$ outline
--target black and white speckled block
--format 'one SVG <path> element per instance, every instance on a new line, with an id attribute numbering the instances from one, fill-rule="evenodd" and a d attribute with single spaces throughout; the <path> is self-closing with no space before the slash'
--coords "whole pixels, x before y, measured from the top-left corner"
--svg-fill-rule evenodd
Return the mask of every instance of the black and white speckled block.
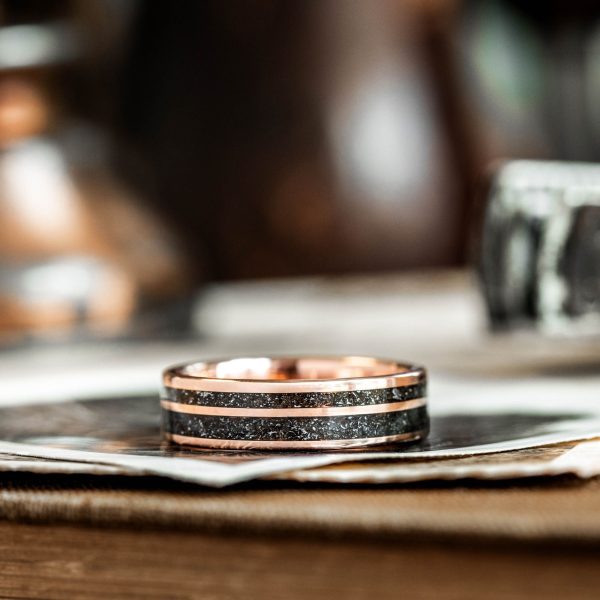
<path id="1" fill-rule="evenodd" d="M 341 392 L 277 393 L 249 393 L 197 391 L 165 387 L 164 396 L 168 401 L 190 405 L 221 407 L 269 409 L 270 408 L 310 408 L 333 407 L 350 407 L 393 403 L 426 397 L 426 383 L 420 383 L 399 387 Z"/>
<path id="2" fill-rule="evenodd" d="M 238 417 L 193 415 L 164 410 L 163 415 L 165 430 L 175 435 L 188 437 L 208 439 L 274 441 L 299 441 L 344 440 L 389 437 L 412 432 L 425 432 L 428 427 L 427 408 L 423 406 L 407 410 L 382 413 L 319 417 Z"/>

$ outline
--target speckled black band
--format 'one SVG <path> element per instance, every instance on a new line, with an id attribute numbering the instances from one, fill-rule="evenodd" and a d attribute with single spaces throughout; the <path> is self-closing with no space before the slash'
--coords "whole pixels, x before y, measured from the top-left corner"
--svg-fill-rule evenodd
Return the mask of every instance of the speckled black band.
<path id="1" fill-rule="evenodd" d="M 176 435 L 197 438 L 231 440 L 284 441 L 349 440 L 360 438 L 375 438 L 393 436 L 399 433 L 424 432 L 428 429 L 428 418 L 426 406 L 422 406 L 408 410 L 373 414 L 363 414 L 328 417 L 281 417 L 271 418 L 249 417 L 199 416 L 163 410 L 163 422 L 165 430 Z"/>
<path id="2" fill-rule="evenodd" d="M 244 408 L 282 408 L 339 407 L 375 405 L 409 400 L 426 397 L 426 382 L 399 387 L 365 390 L 357 390 L 348 392 L 280 393 L 269 394 L 265 393 L 209 392 L 180 389 L 165 387 L 164 396 L 168 401 L 190 405 Z"/>

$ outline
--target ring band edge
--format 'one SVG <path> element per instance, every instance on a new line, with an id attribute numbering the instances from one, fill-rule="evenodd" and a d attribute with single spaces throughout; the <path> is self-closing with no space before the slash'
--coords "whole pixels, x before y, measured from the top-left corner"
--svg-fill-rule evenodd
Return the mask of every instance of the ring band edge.
<path id="1" fill-rule="evenodd" d="M 277 441 L 255 440 L 232 440 L 186 436 L 165 432 L 166 439 L 180 445 L 188 445 L 216 449 L 248 450 L 253 449 L 287 449 L 291 450 L 312 449 L 330 449 L 359 448 L 367 446 L 380 445 L 390 443 L 416 441 L 425 437 L 427 433 L 426 428 L 415 431 L 385 436 L 335 440 L 312 440 L 308 441 L 296 440 Z"/>

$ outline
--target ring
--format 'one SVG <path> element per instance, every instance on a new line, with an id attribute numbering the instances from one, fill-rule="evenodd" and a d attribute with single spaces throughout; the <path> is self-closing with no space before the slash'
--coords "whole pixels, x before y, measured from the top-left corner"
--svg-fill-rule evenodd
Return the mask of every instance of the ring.
<path id="1" fill-rule="evenodd" d="M 426 436 L 429 428 L 426 393 L 427 379 L 425 368 L 412 365 L 367 357 L 347 356 L 343 357 L 295 358 L 238 358 L 190 363 L 169 368 L 163 374 L 163 393 L 161 399 L 164 434 L 167 440 L 180 444 L 222 449 L 263 449 L 276 450 L 357 448 L 366 446 L 419 440 Z"/>

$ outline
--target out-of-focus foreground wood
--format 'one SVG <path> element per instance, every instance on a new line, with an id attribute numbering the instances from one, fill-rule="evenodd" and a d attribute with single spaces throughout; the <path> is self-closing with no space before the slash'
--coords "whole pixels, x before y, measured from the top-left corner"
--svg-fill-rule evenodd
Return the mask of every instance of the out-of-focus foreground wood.
<path id="1" fill-rule="evenodd" d="M 409 539 L 383 542 L 359 540 L 323 540 L 260 536 L 218 535 L 212 534 L 89 528 L 66 525 L 35 525 L 4 522 L 0 526 L 0 594 L 2 598 L 146 598 L 169 598 L 175 600 L 195 598 L 260 598 L 266 600 L 273 598 L 404 598 L 419 599 L 459 598 L 480 600 L 503 598 L 591 598 L 596 596 L 600 579 L 597 554 L 547 548 L 541 553 L 518 547 L 474 547 L 421 544 Z"/>

